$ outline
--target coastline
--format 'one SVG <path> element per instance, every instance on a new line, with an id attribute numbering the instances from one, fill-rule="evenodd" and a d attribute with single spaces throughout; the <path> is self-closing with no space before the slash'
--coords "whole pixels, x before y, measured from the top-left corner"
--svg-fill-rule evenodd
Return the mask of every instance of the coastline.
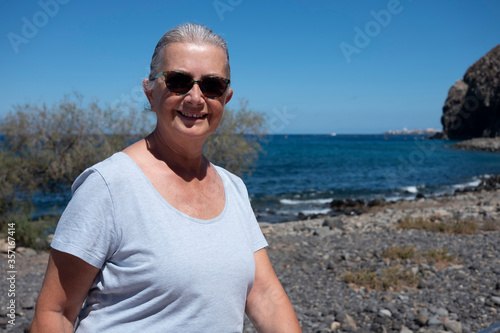
<path id="1" fill-rule="evenodd" d="M 487 151 L 490 152 L 500 152 L 500 136 L 495 138 L 475 138 L 464 141 L 459 142 L 454 144 L 449 147 L 453 148 L 467 150 Z"/>
<path id="2" fill-rule="evenodd" d="M 477 332 L 500 320 L 500 248 L 497 243 L 500 238 L 500 191 L 497 177 L 492 177 L 489 186 L 486 182 L 474 189 L 458 191 L 453 195 L 390 203 L 369 207 L 359 214 L 346 214 L 335 216 L 325 216 L 281 223 L 259 223 L 269 243 L 268 253 L 275 269 L 295 308 L 304 332 L 354 332 L 358 331 L 431 332 L 444 329 L 454 332 Z M 48 253 L 18 247 L 16 261 L 18 273 L 16 279 L 16 330 L 29 326 L 33 315 L 36 299 L 42 283 L 48 257 Z M 416 286 L 395 285 L 383 290 L 345 282 L 345 274 L 369 270 L 379 273 L 393 266 L 412 272 L 419 281 Z M 477 222 L 477 231 L 472 234 L 458 234 L 399 228 L 397 223 L 408 218 L 441 221 L 467 220 Z M 387 259 L 383 254 L 385 250 L 395 247 L 403 248 L 413 246 L 417 254 L 434 249 L 445 249 L 455 261 L 446 263 L 421 258 L 401 259 Z M 6 329 L 6 306 L 1 306 L 0 328 Z M 247 318 L 244 332 L 256 332 Z M 6 305 L 7 293 L 2 293 L 0 300 Z M 6 259 L 1 266 L 6 271 Z"/>

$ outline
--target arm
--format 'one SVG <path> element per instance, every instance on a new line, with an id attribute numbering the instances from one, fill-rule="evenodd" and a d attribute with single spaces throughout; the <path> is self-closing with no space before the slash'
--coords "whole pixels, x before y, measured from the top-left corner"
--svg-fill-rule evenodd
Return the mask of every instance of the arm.
<path id="1" fill-rule="evenodd" d="M 265 249 L 262 249 L 254 253 L 256 268 L 255 279 L 254 284 L 247 299 L 246 308 L 246 313 L 258 331 L 263 333 L 267 332 L 280 333 L 278 332 L 295 333 L 301 332 L 300 326 L 291 303 L 276 275 L 273 269 Z"/>
<path id="2" fill-rule="evenodd" d="M 31 328 L 31 333 L 58 332 L 73 332 L 73 327 L 79 312 L 89 290 L 99 270 L 99 269 L 72 255 L 52 249 L 50 254 L 49 261 L 45 277 L 36 305 L 35 314 Z"/>

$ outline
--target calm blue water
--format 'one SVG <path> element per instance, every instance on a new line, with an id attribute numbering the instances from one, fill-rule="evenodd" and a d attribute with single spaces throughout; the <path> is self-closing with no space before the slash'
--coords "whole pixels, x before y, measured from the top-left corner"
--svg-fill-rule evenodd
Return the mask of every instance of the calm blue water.
<path id="1" fill-rule="evenodd" d="M 385 198 L 389 200 L 412 199 L 418 193 L 433 195 L 451 194 L 457 189 L 479 184 L 478 176 L 493 174 L 500 174 L 500 153 L 464 151 L 446 148 L 452 142 L 440 140 L 427 140 L 422 136 L 344 135 L 333 136 L 323 135 L 276 135 L 270 137 L 265 148 L 266 153 L 261 155 L 255 170 L 250 177 L 244 177 L 250 196 L 252 204 L 259 221 L 275 222 L 295 220 L 300 212 L 305 214 L 330 213 L 329 204 L 333 199 L 352 198 L 361 198 L 369 200 L 375 198 Z M 57 206 L 56 213 L 70 199 L 70 193 L 39 197 L 36 203 L 38 215 L 51 212 Z"/>
<path id="2" fill-rule="evenodd" d="M 272 136 L 265 148 L 266 154 L 261 156 L 256 169 L 250 177 L 244 177 L 251 199 L 259 221 L 284 221 L 296 218 L 299 211 L 305 214 L 328 213 L 330 200 L 345 198 L 362 198 L 366 199 L 383 198 L 390 200 L 414 198 L 418 192 L 427 196 L 453 193 L 456 189 L 479 184 L 478 176 L 500 173 L 500 153 L 465 151 L 445 148 L 453 142 L 441 140 L 426 140 L 424 136 L 399 135 L 395 136 L 373 135 L 289 135 L 287 136 Z"/>

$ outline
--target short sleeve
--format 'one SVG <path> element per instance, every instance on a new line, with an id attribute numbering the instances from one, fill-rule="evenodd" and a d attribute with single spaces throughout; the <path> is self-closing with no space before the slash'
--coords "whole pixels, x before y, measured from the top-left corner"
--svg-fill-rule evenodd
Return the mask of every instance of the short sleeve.
<path id="1" fill-rule="evenodd" d="M 116 234 L 114 228 L 113 202 L 107 185 L 100 173 L 93 169 L 86 169 L 75 181 L 72 187 L 73 196 L 63 213 L 56 229 L 51 245 L 56 250 L 71 254 L 100 269 L 108 257 L 110 257 L 116 244 Z"/>
<path id="2" fill-rule="evenodd" d="M 250 212 L 249 221 L 251 228 L 251 234 L 253 246 L 253 251 L 255 252 L 259 250 L 268 246 L 268 244 L 262 232 L 251 206 L 250 201 L 249 202 L 249 210 Z"/>

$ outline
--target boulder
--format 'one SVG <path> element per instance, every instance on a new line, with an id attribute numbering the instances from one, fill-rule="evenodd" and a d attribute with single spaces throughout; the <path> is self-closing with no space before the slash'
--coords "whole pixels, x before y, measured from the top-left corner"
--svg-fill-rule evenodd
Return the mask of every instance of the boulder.
<path id="1" fill-rule="evenodd" d="M 443 113 L 441 118 L 441 122 L 443 126 L 443 137 L 452 140 L 468 139 L 478 137 L 495 137 L 500 136 L 500 45 L 498 45 L 471 66 L 468 69 L 462 79 L 458 80 L 449 90 L 447 98 L 443 107 Z"/>

